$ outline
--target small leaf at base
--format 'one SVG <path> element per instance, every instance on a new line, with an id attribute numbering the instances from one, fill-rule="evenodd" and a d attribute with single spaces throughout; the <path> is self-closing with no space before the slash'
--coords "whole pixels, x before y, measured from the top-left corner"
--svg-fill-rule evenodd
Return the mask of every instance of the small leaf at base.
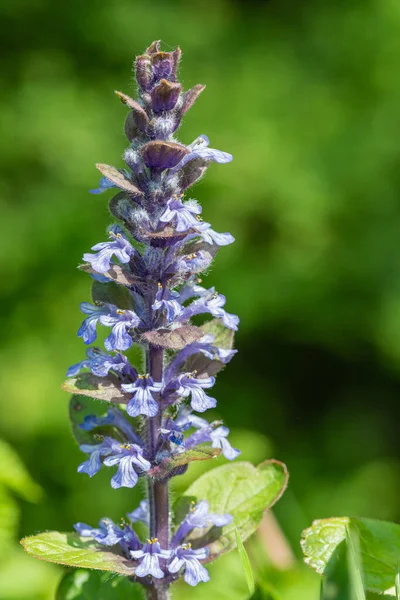
<path id="1" fill-rule="evenodd" d="M 104 551 L 104 547 L 80 537 L 77 533 L 64 533 L 53 531 L 39 534 L 22 539 L 21 543 L 27 553 L 44 561 L 56 563 L 68 566 L 89 569 L 93 569 L 112 572 L 131 577 L 134 573 L 134 563 L 122 556 L 109 551 Z"/>
<path id="2" fill-rule="evenodd" d="M 71 573 L 67 573 L 63 578 L 60 583 L 56 593 L 55 600 L 127 600 L 144 600 L 144 592 L 142 586 L 133 583 L 126 577 L 115 576 L 114 574 L 78 569 Z"/>
<path id="3" fill-rule="evenodd" d="M 251 565 L 249 558 L 244 546 L 237 529 L 235 529 L 235 537 L 238 550 L 246 580 L 250 595 L 252 596 L 255 592 L 255 583 Z"/>
<path id="4" fill-rule="evenodd" d="M 62 385 L 62 389 L 73 394 L 82 395 L 108 402 L 114 403 L 127 404 L 132 396 L 123 392 L 120 388 L 119 379 L 115 376 L 110 374 L 105 377 L 99 377 L 87 372 L 83 372 L 73 377 L 68 378 Z"/>

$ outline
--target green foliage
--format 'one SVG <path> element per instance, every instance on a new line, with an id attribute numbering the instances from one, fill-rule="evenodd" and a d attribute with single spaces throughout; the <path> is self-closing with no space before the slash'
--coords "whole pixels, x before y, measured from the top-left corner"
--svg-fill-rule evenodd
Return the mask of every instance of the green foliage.
<path id="1" fill-rule="evenodd" d="M 42 490 L 33 480 L 16 453 L 5 441 L 0 439 L 0 462 L 1 466 L 0 473 L 0 486 L 7 488 L 27 500 L 33 502 L 37 502 L 42 496 Z"/>
<path id="2" fill-rule="evenodd" d="M 2 559 L 5 559 L 7 554 L 14 544 L 18 529 L 19 519 L 19 510 L 15 499 L 7 492 L 5 488 L 0 487 L 0 546 L 2 550 L 1 555 Z"/>
<path id="3" fill-rule="evenodd" d="M 233 517 L 233 522 L 222 528 L 213 527 L 205 532 L 201 530 L 193 530 L 188 539 L 194 547 L 208 546 L 210 550 L 209 560 L 213 560 L 222 554 L 228 552 L 236 547 L 236 533 L 244 541 L 257 529 L 265 509 L 270 508 L 282 495 L 287 485 L 288 474 L 284 464 L 273 460 L 262 463 L 257 467 L 245 462 L 237 462 L 216 468 L 204 474 L 188 488 L 178 503 L 176 511 L 176 523 L 180 522 L 187 512 L 191 501 L 203 499 L 208 501 L 210 506 L 210 512 L 220 514 L 230 513 Z"/>
<path id="4" fill-rule="evenodd" d="M 188 371 L 192 371 L 196 370 L 198 376 L 203 377 L 214 376 L 224 368 L 225 364 L 219 360 L 217 356 L 213 359 L 207 358 L 202 352 L 191 356 L 186 363 L 185 367 Z M 226 349 L 230 349 L 233 347 L 234 339 L 234 331 L 224 327 L 220 319 L 214 318 L 201 325 L 201 330 L 206 334 L 210 334 L 214 336 L 214 342 L 216 346 Z"/>
<path id="5" fill-rule="evenodd" d="M 360 547 L 358 535 L 353 531 L 346 527 L 346 540 L 348 559 L 348 564 L 349 576 L 351 584 L 351 600 L 366 600 L 364 589 L 363 574 L 361 560 Z"/>
<path id="6" fill-rule="evenodd" d="M 398 569 L 400 538 L 400 525 L 392 523 L 370 519 L 342 517 L 315 521 L 311 527 L 303 532 L 302 547 L 305 557 L 305 562 L 321 574 L 327 573 L 329 578 L 330 574 L 334 572 L 347 547 L 349 551 L 349 575 L 355 600 L 363 600 L 362 581 L 366 590 L 380 594 L 396 596 L 395 582 Z"/>
<path id="7" fill-rule="evenodd" d="M 106 435 L 114 430 L 109 426 L 96 427 L 96 431 L 86 431 L 78 427 L 83 423 L 85 416 L 94 415 L 100 417 L 105 415 L 107 406 L 103 403 L 82 395 L 73 395 L 70 401 L 69 412 L 73 435 L 78 444 L 91 444 L 96 443 L 95 434 Z"/>
<path id="8" fill-rule="evenodd" d="M 33 480 L 24 466 L 22 462 L 12 447 L 3 440 L 0 439 L 0 462 L 1 466 L 0 473 L 0 547 L 2 550 L 0 556 L 4 562 L 15 542 L 19 521 L 19 509 L 13 494 L 17 494 L 26 500 L 33 502 L 37 502 L 42 496 L 42 490 Z"/>
<path id="9" fill-rule="evenodd" d="M 63 383 L 62 388 L 69 393 L 86 396 L 107 402 L 118 403 L 127 403 L 131 396 L 121 390 L 118 378 L 114 375 L 110 374 L 105 377 L 99 377 L 88 372 L 84 372 L 69 378 Z"/>
<path id="10" fill-rule="evenodd" d="M 266 585 L 259 585 L 256 589 L 251 597 L 251 600 L 281 600 L 281 598 L 272 590 Z"/>
<path id="11" fill-rule="evenodd" d="M 93 302 L 106 303 L 114 304 L 115 305 L 122 309 L 134 309 L 132 298 L 127 288 L 119 285 L 113 282 L 106 283 L 95 281 L 92 282 L 92 296 Z"/>
<path id="12" fill-rule="evenodd" d="M 65 575 L 61 581 L 56 593 L 55 600 L 144 600 L 143 588 L 139 584 L 134 584 L 125 577 L 113 576 L 108 573 L 101 573 L 94 571 L 88 571 L 80 569 Z"/>
<path id="13" fill-rule="evenodd" d="M 75 474 L 82 455 L 73 447 L 60 382 L 66 367 L 84 357 L 83 344 L 73 336 L 80 323 L 79 302 L 91 299 L 87 276 L 73 270 L 90 246 L 105 239 L 108 195 L 92 196 L 85 190 L 98 184 L 97 160 L 112 161 L 122 153 L 124 109 L 109 91 L 117 87 L 131 90 L 129 64 L 136 52 L 157 36 L 169 47 L 179 43 L 184 51 L 182 75 L 186 87 L 203 81 L 208 87 L 184 122 L 181 139 L 188 143 L 204 130 L 214 146 L 234 153 L 234 163 L 223 168 L 210 167 L 208 176 L 192 192 L 204 205 L 204 217 L 218 231 L 231 231 L 238 242 L 222 251 L 205 282 L 227 295 L 227 309 L 241 317 L 237 356 L 217 382 L 215 419 L 223 416 L 246 460 L 283 453 L 294 475 L 290 491 L 275 508 L 294 549 L 301 531 L 318 514 L 359 514 L 399 521 L 400 465 L 397 457 L 400 337 L 399 193 L 398 151 L 400 18 L 395 0 L 245 2 L 222 0 L 183 2 L 155 0 L 150 5 L 136 0 L 52 2 L 48 0 L 3 0 L 2 147 L 0 250 L 2 257 L 0 379 L 2 383 L 2 435 L 16 444 L 25 463 L 46 489 L 46 499 L 38 506 L 23 505 L 23 534 L 47 527 L 66 530 L 79 519 L 95 524 L 104 514 L 119 518 L 138 504 L 139 491 L 111 491 L 105 472 L 91 479 Z M 54 568 L 24 555 L 19 564 L 1 576 L 0 600 L 53 600 Z M 229 585 L 239 568 L 234 551 L 212 564 L 212 581 L 189 591 L 196 600 L 231 598 Z M 319 595 L 312 570 L 299 576 L 285 571 L 275 584 L 284 600 L 315 600 Z M 186 486 L 213 461 L 196 462 L 175 484 Z M 268 436 L 273 445 L 267 454 L 253 448 L 253 438 Z M 180 598 L 188 598 L 187 585 Z"/>
<path id="14" fill-rule="evenodd" d="M 399 569 L 398 567 L 395 579 L 395 580 L 396 600 L 400 600 L 400 574 Z"/>
<path id="15" fill-rule="evenodd" d="M 49 565 L 41 565 L 34 567 L 31 560 L 23 553 L 17 542 L 18 530 L 20 523 L 20 508 L 14 494 L 16 494 L 24 499 L 35 503 L 43 497 L 43 492 L 31 477 L 19 457 L 10 445 L 0 439 L 0 457 L 1 461 L 0 490 L 0 600 L 45 600 L 41 594 L 41 590 L 47 585 L 53 585 L 55 580 L 55 574 Z"/>
<path id="16" fill-rule="evenodd" d="M 253 596 L 255 589 L 255 584 L 254 577 L 250 561 L 247 553 L 239 533 L 237 529 L 235 529 L 235 539 L 242 565 L 248 587 L 250 595 Z"/>
<path id="17" fill-rule="evenodd" d="M 88 569 L 93 569 L 112 572 L 127 576 L 132 576 L 134 572 L 133 567 L 128 566 L 126 560 L 123 556 L 110 552 L 104 551 L 104 547 L 90 541 L 85 540 L 75 533 L 64 533 L 52 531 L 24 538 L 21 543 L 28 554 L 46 561 L 73 567 Z"/>
<path id="18" fill-rule="evenodd" d="M 233 348 L 234 338 L 234 331 L 225 327 L 220 319 L 214 318 L 201 325 L 201 328 L 205 334 L 210 334 L 214 336 L 214 344 L 218 347 L 229 349 Z"/>

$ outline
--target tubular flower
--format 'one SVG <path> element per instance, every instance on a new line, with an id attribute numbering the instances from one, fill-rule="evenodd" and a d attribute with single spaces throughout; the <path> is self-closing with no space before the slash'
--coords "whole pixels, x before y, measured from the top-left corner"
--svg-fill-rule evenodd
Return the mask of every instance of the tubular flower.
<path id="1" fill-rule="evenodd" d="M 99 444 L 95 445 L 90 445 L 84 444 L 79 447 L 82 451 L 89 454 L 89 459 L 83 463 L 78 468 L 78 472 L 86 473 L 91 477 L 99 471 L 103 463 L 106 466 L 118 466 L 118 470 L 111 480 L 111 485 L 113 488 L 126 487 L 134 487 L 138 480 L 138 472 L 143 472 L 149 470 L 151 466 L 150 462 L 143 456 L 143 448 L 137 444 L 133 443 L 122 444 L 110 437 L 104 437 L 103 441 Z"/>
<path id="2" fill-rule="evenodd" d="M 164 573 L 160 567 L 159 563 L 160 559 L 168 559 L 170 556 L 170 551 L 162 550 L 157 538 L 151 538 L 144 544 L 142 549 L 131 552 L 131 557 L 140 561 L 134 572 L 137 577 L 145 577 L 149 575 L 157 579 L 160 579 L 164 577 Z"/>
<path id="3" fill-rule="evenodd" d="M 204 241 L 212 245 L 223 246 L 229 245 L 235 241 L 234 237 L 229 233 L 219 233 L 213 230 L 210 224 L 203 221 L 201 221 L 196 224 L 195 229 L 200 234 Z"/>
<path id="4" fill-rule="evenodd" d="M 111 333 L 106 339 L 104 343 L 106 349 L 110 351 L 113 350 L 127 350 L 132 344 L 132 337 L 126 332 L 130 329 L 136 327 L 141 321 L 134 311 L 118 309 L 115 305 L 105 303 L 100 306 L 93 305 L 84 301 L 81 305 L 81 311 L 85 314 L 89 315 L 83 322 L 78 332 L 78 336 L 83 338 L 85 344 L 91 344 L 96 340 L 97 336 L 96 326 L 98 322 L 112 329 Z"/>
<path id="5" fill-rule="evenodd" d="M 179 319 L 180 321 L 184 321 L 196 315 L 204 313 L 209 313 L 217 318 L 221 318 L 223 324 L 230 329 L 237 330 L 238 328 L 239 320 L 237 316 L 226 312 L 223 308 L 226 302 L 226 298 L 221 294 L 216 293 L 212 287 L 210 290 L 204 290 L 208 293 L 203 293 L 201 297 L 195 300 L 180 314 Z"/>
<path id="6" fill-rule="evenodd" d="M 125 264 L 129 262 L 134 252 L 134 249 L 124 234 L 121 228 L 117 226 L 113 226 L 109 231 L 109 236 L 112 241 L 99 243 L 92 247 L 92 250 L 96 251 L 96 254 L 89 253 L 83 254 L 83 260 L 88 263 L 90 263 L 93 269 L 98 273 L 105 273 L 110 269 L 113 256 L 115 256 L 120 262 Z"/>
<path id="7" fill-rule="evenodd" d="M 164 310 L 168 323 L 173 322 L 178 315 L 184 310 L 181 305 L 178 301 L 179 293 L 170 290 L 167 286 L 163 286 L 160 282 L 158 285 L 158 290 L 156 294 L 155 301 L 152 306 L 153 310 Z"/>
<path id="8" fill-rule="evenodd" d="M 114 488 L 126 487 L 131 488 L 135 486 L 138 480 L 138 472 L 145 472 L 151 468 L 151 464 L 148 460 L 144 458 L 142 448 L 136 444 L 123 444 L 119 446 L 119 452 L 106 456 L 103 463 L 107 466 L 118 466 L 118 470 L 111 480 L 111 486 Z"/>
<path id="9" fill-rule="evenodd" d="M 141 522 L 147 525 L 149 524 L 149 504 L 147 500 L 140 501 L 140 506 L 133 511 L 126 514 L 132 523 L 137 522 Z"/>
<path id="10" fill-rule="evenodd" d="M 205 548 L 193 550 L 190 543 L 178 547 L 174 550 L 173 557 L 168 565 L 168 571 L 171 573 L 176 573 L 183 569 L 184 573 L 184 581 L 190 585 L 195 586 L 200 582 L 207 582 L 210 578 L 208 572 L 205 568 L 199 561 L 207 558 L 209 554 L 209 550 Z"/>
<path id="11" fill-rule="evenodd" d="M 135 417 L 141 414 L 153 417 L 157 414 L 159 409 L 157 401 L 154 399 L 153 394 L 159 392 L 162 387 L 162 383 L 154 382 L 152 378 L 148 375 L 139 375 L 134 383 L 124 384 L 120 387 L 126 392 L 133 392 L 133 395 L 127 406 L 127 412 L 131 417 Z"/>
<path id="12" fill-rule="evenodd" d="M 70 367 L 67 372 L 67 376 L 70 377 L 77 375 L 82 369 L 87 368 L 95 375 L 102 377 L 107 376 L 110 371 L 123 375 L 135 375 L 135 371 L 128 361 L 127 357 L 119 353 L 113 356 L 95 347 L 91 347 L 86 350 L 87 359 L 86 359 Z"/>
<path id="13" fill-rule="evenodd" d="M 160 218 L 160 221 L 164 223 L 174 223 L 176 232 L 184 232 L 194 228 L 198 227 L 199 223 L 197 217 L 201 214 L 202 208 L 197 202 L 193 201 L 182 202 L 180 198 L 175 194 L 172 199 L 168 200 L 167 206 Z"/>
<path id="14" fill-rule="evenodd" d="M 172 547 L 177 547 L 191 531 L 196 528 L 202 529 L 214 525 L 218 527 L 222 527 L 231 523 L 233 519 L 230 514 L 220 515 L 209 513 L 209 503 L 202 499 L 199 503 L 192 502 L 188 514 L 179 526 L 172 540 Z"/>
<path id="15" fill-rule="evenodd" d="M 131 551 L 136 550 L 141 546 L 140 540 L 134 530 L 122 520 L 121 527 L 117 526 L 111 519 L 105 518 L 99 520 L 99 528 L 92 528 L 88 525 L 84 523 L 76 523 L 74 527 L 81 537 L 88 537 L 93 539 L 98 543 L 102 545 L 109 546 L 120 545 L 125 555 L 129 557 Z"/>
<path id="16" fill-rule="evenodd" d="M 183 397 L 187 397 L 191 396 L 191 405 L 193 409 L 198 412 L 203 412 L 210 408 L 214 408 L 217 403 L 215 399 L 207 395 L 203 390 L 210 388 L 215 384 L 215 377 L 196 378 L 197 371 L 192 373 L 186 373 L 180 376 L 178 379 L 180 386 L 177 391 L 177 394 Z"/>
<path id="17" fill-rule="evenodd" d="M 189 145 L 190 152 L 184 156 L 180 162 L 170 170 L 171 175 L 176 172 L 187 164 L 195 159 L 202 159 L 205 161 L 211 161 L 223 164 L 231 162 L 233 159 L 232 155 L 228 153 L 208 147 L 210 142 L 208 137 L 204 134 L 202 134 Z"/>
<path id="18" fill-rule="evenodd" d="M 216 422 L 209 424 L 205 419 L 192 420 L 191 426 L 199 428 L 197 432 L 188 437 L 185 443 L 185 448 L 190 448 L 199 444 L 210 441 L 213 448 L 222 448 L 222 454 L 229 460 L 233 460 L 241 453 L 238 449 L 232 447 L 227 438 L 230 432 L 227 427 L 220 425 L 221 422 Z"/>

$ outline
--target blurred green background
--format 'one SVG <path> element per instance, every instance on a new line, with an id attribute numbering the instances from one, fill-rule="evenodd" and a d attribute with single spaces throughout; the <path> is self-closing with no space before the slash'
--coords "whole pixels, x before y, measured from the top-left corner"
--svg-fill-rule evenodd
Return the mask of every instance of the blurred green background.
<path id="1" fill-rule="evenodd" d="M 290 488 L 274 512 L 298 559 L 300 533 L 314 518 L 346 514 L 400 520 L 400 448 L 398 435 L 400 378 L 400 78 L 400 4 L 394 0 L 244 0 L 152 0 L 71 0 L 66 3 L 47 0 L 3 0 L 0 9 L 1 80 L 0 115 L 2 136 L 0 189 L 1 313 L 0 377 L 2 402 L 0 436 L 15 448 L 34 480 L 44 489 L 43 497 L 24 474 L 19 484 L 10 484 L 11 475 L 0 477 L 0 524 L 4 531 L 0 552 L 0 600 L 51 600 L 62 570 L 23 555 L 15 540 L 44 529 L 69 530 L 77 520 L 93 523 L 106 514 L 117 519 L 138 502 L 140 490 L 111 491 L 108 472 L 91 479 L 75 473 L 82 456 L 71 437 L 67 413 L 68 396 L 59 389 L 67 367 L 84 357 L 84 346 L 75 333 L 81 321 L 78 302 L 90 299 L 90 278 L 75 269 L 85 251 L 105 237 L 108 193 L 94 197 L 87 192 L 98 183 L 95 161 L 122 166 L 124 108 L 114 96 L 114 88 L 134 94 L 131 60 L 154 39 L 162 38 L 166 50 L 180 45 L 185 53 L 180 75 L 186 89 L 201 81 L 208 88 L 186 118 L 178 136 L 185 143 L 206 132 L 213 146 L 234 154 L 231 165 L 213 167 L 192 193 L 204 206 L 204 216 L 219 231 L 231 231 L 238 241 L 221 251 L 206 282 L 228 296 L 227 309 L 242 318 L 236 345 L 240 353 L 218 379 L 216 390 L 220 410 L 245 458 L 256 462 L 272 455 L 287 462 L 291 475 Z M 263 571 L 284 600 L 315 600 L 318 595 L 318 578 L 300 563 L 285 573 L 278 572 L 256 539 L 248 549 L 259 578 Z M 246 598 L 245 582 L 234 554 L 212 567 L 212 583 L 197 588 L 190 597 L 205 598 Z M 178 492 L 196 475 L 195 467 L 175 484 Z M 2 457 L 2 470 L 12 463 Z"/>

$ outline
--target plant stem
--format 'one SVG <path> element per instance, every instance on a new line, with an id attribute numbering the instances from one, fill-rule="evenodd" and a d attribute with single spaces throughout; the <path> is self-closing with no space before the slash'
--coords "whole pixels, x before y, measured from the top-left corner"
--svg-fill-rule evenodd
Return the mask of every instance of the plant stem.
<path id="1" fill-rule="evenodd" d="M 160 544 L 162 549 L 169 549 L 169 504 L 168 483 L 153 481 L 149 479 L 148 487 L 149 493 L 150 525 L 150 537 L 158 538 Z M 162 348 L 157 348 L 150 346 L 147 352 L 147 370 L 155 382 L 162 382 L 164 352 Z M 159 435 L 161 424 L 161 411 L 154 417 L 149 419 L 148 430 L 148 436 L 149 448 L 154 459 L 157 448 Z M 159 586 L 155 584 L 149 589 L 148 594 L 149 600 L 168 600 L 169 596 L 169 585 L 164 583 Z"/>
<path id="2" fill-rule="evenodd" d="M 169 600 L 170 597 L 169 594 L 168 586 L 162 585 L 160 586 L 151 586 L 153 587 L 147 589 L 147 600 Z"/>

